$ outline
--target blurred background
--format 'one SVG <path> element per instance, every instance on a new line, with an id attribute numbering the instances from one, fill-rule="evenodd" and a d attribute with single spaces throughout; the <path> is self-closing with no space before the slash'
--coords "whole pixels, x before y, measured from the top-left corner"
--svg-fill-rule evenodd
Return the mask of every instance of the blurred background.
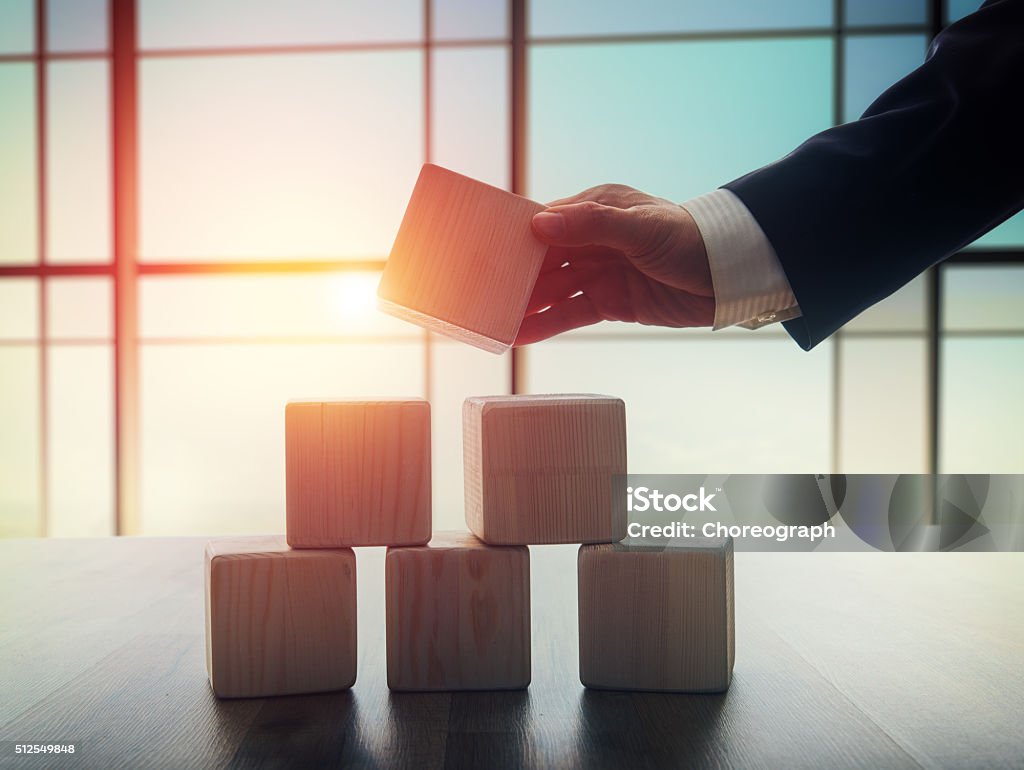
<path id="1" fill-rule="evenodd" d="M 787 152 L 814 132 L 857 117 L 881 90 L 921 63 L 931 37 L 978 3 L 922 0 L 632 0 L 0 0 L 0 535 L 206 534 L 284 531 L 284 405 L 289 398 L 364 395 L 423 395 L 433 402 L 434 527 L 462 528 L 461 404 L 464 396 L 512 392 L 602 391 L 626 399 L 632 473 L 1024 472 L 1020 391 L 1024 373 L 1024 217 L 1018 216 L 805 354 L 778 325 L 757 331 L 674 331 L 605 323 L 500 358 L 426 333 L 375 311 L 375 287 L 420 165 L 426 159 L 544 202 L 601 182 L 622 182 L 677 201 L 708 191 Z"/>

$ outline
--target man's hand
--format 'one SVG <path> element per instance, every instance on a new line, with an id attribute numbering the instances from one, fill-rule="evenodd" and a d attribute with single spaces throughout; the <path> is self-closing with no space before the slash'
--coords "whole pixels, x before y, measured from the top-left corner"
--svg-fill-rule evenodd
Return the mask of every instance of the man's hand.
<path id="1" fill-rule="evenodd" d="M 533 231 L 549 248 L 515 345 L 525 345 L 605 319 L 671 327 L 712 326 L 716 303 L 704 244 L 692 216 L 681 206 L 622 185 L 602 185 L 550 204 L 549 208 L 533 217 Z"/>

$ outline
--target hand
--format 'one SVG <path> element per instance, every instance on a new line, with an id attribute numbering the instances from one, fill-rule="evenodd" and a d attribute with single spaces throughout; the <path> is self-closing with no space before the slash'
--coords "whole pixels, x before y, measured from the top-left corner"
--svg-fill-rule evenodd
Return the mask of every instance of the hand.
<path id="1" fill-rule="evenodd" d="M 535 236 L 550 245 L 515 345 L 525 345 L 604 320 L 612 320 L 671 327 L 712 326 L 716 304 L 704 242 L 692 217 L 683 207 L 623 185 L 602 185 L 550 204 L 549 209 L 534 216 L 532 224 Z"/>

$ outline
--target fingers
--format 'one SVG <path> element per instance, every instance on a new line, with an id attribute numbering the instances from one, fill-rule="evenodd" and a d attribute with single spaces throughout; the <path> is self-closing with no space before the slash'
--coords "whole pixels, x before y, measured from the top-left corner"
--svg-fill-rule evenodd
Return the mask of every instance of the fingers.
<path id="1" fill-rule="evenodd" d="M 571 267 L 562 267 L 540 275 L 529 300 L 526 312 L 531 314 L 570 297 L 582 289 L 581 278 Z"/>
<path id="2" fill-rule="evenodd" d="M 601 184 L 587 189 L 571 196 L 552 201 L 547 204 L 548 208 L 582 202 L 588 200 L 620 208 L 626 208 L 650 197 L 640 191 L 628 186 L 619 184 Z"/>
<path id="3" fill-rule="evenodd" d="M 547 251 L 541 267 L 541 275 L 551 270 L 559 269 L 569 261 L 570 253 L 568 249 L 561 247 L 550 247 Z"/>
<path id="4" fill-rule="evenodd" d="M 533 231 L 540 240 L 553 246 L 565 246 L 574 247 L 595 245 L 611 247 L 628 254 L 637 252 L 650 240 L 652 223 L 642 208 L 622 209 L 587 200 L 578 203 L 556 206 L 534 215 L 532 222 Z"/>
<path id="5" fill-rule="evenodd" d="M 600 322 L 602 318 L 587 295 L 579 295 L 558 304 L 546 311 L 527 316 L 521 326 L 514 344 L 517 346 L 531 344 L 570 330 Z"/>
<path id="6" fill-rule="evenodd" d="M 553 246 L 548 253 L 544 266 L 539 274 L 527 306 L 527 314 L 535 313 L 560 301 L 571 297 L 578 292 L 588 290 L 598 285 L 625 259 L 615 252 L 606 252 L 595 250 L 581 254 L 577 249 L 575 255 L 571 250 Z"/>
<path id="7" fill-rule="evenodd" d="M 629 260 L 618 250 L 602 246 L 575 247 L 550 246 L 547 251 L 540 270 L 541 275 L 550 271 L 559 269 L 570 263 L 574 268 L 589 267 L 597 265 L 629 264 Z"/>

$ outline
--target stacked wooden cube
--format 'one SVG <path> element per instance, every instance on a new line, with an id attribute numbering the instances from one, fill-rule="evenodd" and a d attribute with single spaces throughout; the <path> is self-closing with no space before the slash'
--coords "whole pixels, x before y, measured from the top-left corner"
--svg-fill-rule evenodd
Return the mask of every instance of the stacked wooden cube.
<path id="1" fill-rule="evenodd" d="M 223 697 L 265 696 L 345 689 L 354 684 L 356 672 L 356 563 L 353 547 L 424 545 L 431 537 L 430 408 L 424 399 L 364 399 L 327 402 L 293 402 L 286 407 L 286 537 L 252 537 L 212 541 L 206 549 L 206 627 L 208 675 L 216 695 Z"/>
<path id="2" fill-rule="evenodd" d="M 467 532 L 431 533 L 430 404 L 419 398 L 292 402 L 286 408 L 286 536 L 227 538 L 211 542 L 206 549 L 206 630 L 208 675 L 219 697 L 256 697 L 351 688 L 357 672 L 356 547 L 385 546 L 386 650 L 388 687 L 401 691 L 522 689 L 531 679 L 530 545 L 578 543 L 580 675 L 585 686 L 601 688 L 688 691 L 722 690 L 730 683 L 733 655 L 731 539 L 665 548 L 623 544 L 627 527 L 624 501 L 613 501 L 613 476 L 626 473 L 625 407 L 619 398 L 582 394 L 478 397 L 465 400 L 463 412 L 464 464 Z M 529 238 L 529 219 L 540 206 L 436 167 L 424 167 L 380 287 L 384 309 L 498 353 L 514 340 L 545 250 Z M 483 218 L 507 224 L 458 232 L 458 205 L 486 208 Z M 458 296 L 437 276 L 455 277 Z"/>

